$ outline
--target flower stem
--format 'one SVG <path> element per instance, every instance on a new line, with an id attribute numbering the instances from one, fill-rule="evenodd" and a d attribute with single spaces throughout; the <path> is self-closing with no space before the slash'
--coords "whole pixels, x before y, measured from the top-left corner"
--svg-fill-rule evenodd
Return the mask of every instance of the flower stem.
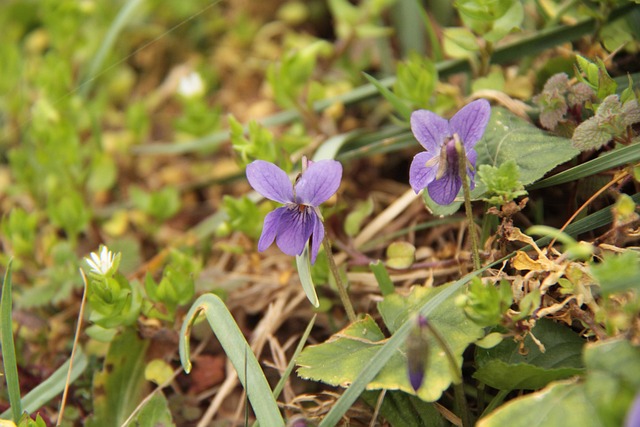
<path id="1" fill-rule="evenodd" d="M 343 283 L 341 276 L 332 253 L 331 244 L 327 235 L 324 236 L 323 245 L 329 261 L 329 266 L 335 280 L 338 289 L 338 293 L 350 322 L 352 323 L 356 321 L 356 317 L 355 312 L 348 295 L 346 288 Z"/>
<path id="2" fill-rule="evenodd" d="M 475 270 L 479 270 L 481 267 L 479 252 L 479 247 L 476 229 L 474 225 L 473 211 L 471 205 L 469 177 L 467 171 L 467 167 L 468 163 L 465 150 L 460 141 L 457 137 L 456 139 L 456 147 L 459 157 L 459 173 L 462 180 L 464 203 L 468 223 L 469 233 L 471 241 L 473 262 Z M 453 136 L 458 137 L 457 134 Z"/>

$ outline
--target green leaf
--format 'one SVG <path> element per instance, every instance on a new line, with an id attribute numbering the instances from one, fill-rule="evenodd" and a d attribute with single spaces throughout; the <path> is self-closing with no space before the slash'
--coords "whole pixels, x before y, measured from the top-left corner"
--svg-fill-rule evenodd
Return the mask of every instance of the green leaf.
<path id="1" fill-rule="evenodd" d="M 387 390 L 381 405 L 379 412 L 393 427 L 421 427 L 425 426 L 436 427 L 443 427 L 447 425 L 434 403 L 425 402 L 417 397 L 400 391 L 391 390 Z M 372 407 L 376 407 L 380 392 L 368 391 L 363 393 L 362 398 L 366 403 Z"/>
<path id="2" fill-rule="evenodd" d="M 111 342 L 104 364 L 103 370 L 95 374 L 93 384 L 93 395 L 94 411 L 92 416 L 87 421 L 87 426 L 94 427 L 109 425 L 120 426 L 126 420 L 144 397 L 146 386 L 144 375 L 145 358 L 148 342 L 142 341 L 133 329 L 127 328 Z"/>
<path id="3" fill-rule="evenodd" d="M 499 325 L 504 316 L 511 306 L 513 301 L 513 297 L 510 283 L 502 280 L 498 286 L 492 284 L 486 283 L 476 277 L 471 280 L 467 289 L 463 296 L 459 297 L 458 302 L 463 308 L 466 315 L 478 325 L 484 327 Z"/>
<path id="4" fill-rule="evenodd" d="M 632 289 L 638 291 L 640 288 L 640 260 L 637 253 L 633 251 L 627 251 L 621 254 L 605 256 L 601 263 L 591 265 L 591 274 L 601 286 L 603 294 L 607 295 Z"/>
<path id="5" fill-rule="evenodd" d="M 624 136 L 628 127 L 640 121 L 640 107 L 635 99 L 631 99 L 622 104 L 618 95 L 610 95 L 605 98 L 598 108 L 595 115 L 581 123 L 575 130 L 572 139 L 574 146 L 582 151 L 599 148 L 615 137 L 620 136 Z"/>
<path id="6" fill-rule="evenodd" d="M 299 368 L 297 372 L 299 376 L 338 386 L 347 386 L 356 378 L 363 366 L 377 354 L 386 341 L 384 335 L 372 318 L 367 315 L 336 334 L 325 343 L 307 347 L 301 354 L 298 360 Z M 468 345 L 482 336 L 482 329 L 467 319 L 462 310 L 455 305 L 454 298 L 448 298 L 436 307 L 428 317 L 430 322 L 446 340 L 458 362 L 462 362 L 462 354 Z M 437 288 L 415 287 L 409 296 L 387 295 L 378 307 L 388 329 L 394 334 L 407 319 L 415 315 L 419 308 L 452 285 L 447 285 Z M 430 338 L 429 366 L 427 368 L 424 383 L 417 393 L 420 398 L 428 402 L 437 400 L 452 382 L 452 376 L 448 360 L 434 338 Z M 415 394 L 408 380 L 406 355 L 403 349 L 398 349 L 378 374 L 367 386 L 368 390 L 384 389 L 404 391 L 411 394 Z"/>
<path id="7" fill-rule="evenodd" d="M 179 211 L 181 202 L 179 192 L 175 187 L 169 186 L 157 191 L 151 191 L 147 192 L 136 186 L 129 187 L 129 192 L 132 203 L 139 209 L 160 221 L 168 219 L 175 215 Z"/>
<path id="8" fill-rule="evenodd" d="M 54 201 L 50 201 L 47 211 L 52 223 L 64 229 L 67 234 L 74 239 L 79 233 L 85 229 L 90 219 L 91 214 L 81 195 L 74 191 L 68 191 L 61 195 L 59 199 Z"/>
<path id="9" fill-rule="evenodd" d="M 162 384 L 168 380 L 173 377 L 173 369 L 169 363 L 162 359 L 157 358 L 150 361 L 146 364 L 145 371 L 145 378 L 147 381 L 151 381 L 158 385 Z"/>
<path id="10" fill-rule="evenodd" d="M 328 384 L 345 387 L 349 385 L 361 367 L 363 360 L 367 360 L 376 352 L 381 341 L 386 338 L 373 319 L 367 314 L 364 318 L 357 321 L 337 333 L 324 343 L 306 347 L 299 356 L 297 362 L 299 366 L 297 373 L 302 378 L 322 381 Z M 373 386 L 371 383 L 367 389 L 383 388 Z"/>
<path id="11" fill-rule="evenodd" d="M 175 426 L 168 404 L 167 400 L 162 392 L 158 392 L 147 402 L 127 426 L 146 427 L 168 427 Z"/>
<path id="12" fill-rule="evenodd" d="M 407 60 L 398 64 L 396 73 L 397 79 L 394 87 L 394 91 L 400 98 L 408 100 L 415 106 L 425 106 L 433 95 L 438 79 L 438 73 L 434 63 L 428 58 L 413 52 L 412 52 Z"/>
<path id="13" fill-rule="evenodd" d="M 87 187 L 94 192 L 107 190 L 113 186 L 117 178 L 118 171 L 117 166 L 113 158 L 109 155 L 105 153 L 98 153 L 92 160 L 92 164 L 87 183 Z"/>
<path id="14" fill-rule="evenodd" d="M 479 49 L 478 43 L 474 35 L 467 28 L 457 27 L 452 28 L 446 28 L 442 31 L 444 36 L 443 45 L 446 54 L 454 58 L 472 58 Z"/>
<path id="15" fill-rule="evenodd" d="M 505 87 L 505 80 L 502 68 L 497 66 L 493 66 L 490 73 L 483 77 L 476 78 L 472 83 L 472 92 L 475 92 L 486 89 L 493 90 L 503 91 Z"/>
<path id="16" fill-rule="evenodd" d="M 274 162 L 278 161 L 277 145 L 274 141 L 274 136 L 272 132 L 254 121 L 250 121 L 247 127 L 246 132 L 247 136 L 245 136 L 245 129 L 239 121 L 233 116 L 229 114 L 228 121 L 230 129 L 230 136 L 233 149 L 239 154 L 242 164 L 245 165 L 256 159 Z"/>
<path id="17" fill-rule="evenodd" d="M 555 382 L 540 391 L 510 401 L 479 421 L 477 427 L 499 427 L 507 425 L 511 427 L 541 427 L 545 426 L 588 427 L 621 426 L 627 411 L 640 385 L 640 350 L 624 340 L 611 340 L 587 345 L 584 352 L 585 365 L 587 369 L 586 380 L 582 381 L 574 380 Z"/>
<path id="18" fill-rule="evenodd" d="M 358 202 L 355 207 L 347 216 L 345 220 L 344 227 L 345 232 L 349 237 L 353 237 L 357 235 L 361 229 L 363 221 L 373 212 L 373 200 L 370 196 L 366 201 L 362 202 Z"/>
<path id="19" fill-rule="evenodd" d="M 0 349 L 2 354 L 4 373 L 6 380 L 6 384 L 14 422 L 18 422 L 22 412 L 22 405 L 20 395 L 20 390 L 14 339 L 13 338 L 12 301 L 12 260 L 9 261 L 3 282 L 0 305 L 0 334 L 2 345 Z"/>
<path id="20" fill-rule="evenodd" d="M 490 198 L 485 199 L 488 203 L 496 205 L 501 205 L 513 200 L 518 197 L 527 194 L 522 184 L 519 179 L 519 171 L 518 166 L 513 159 L 503 163 L 498 167 L 487 165 L 479 165 L 477 174 L 479 179 L 487 188 L 487 192 Z"/>
<path id="21" fill-rule="evenodd" d="M 521 184 L 528 185 L 539 179 L 556 166 L 569 160 L 579 154 L 579 150 L 573 147 L 570 140 L 550 135 L 528 122 L 501 108 L 493 108 L 492 113 L 483 138 L 479 141 L 475 148 L 478 154 L 477 166 L 485 164 L 497 167 L 509 161 L 514 161 L 519 168 Z M 472 191 L 472 198 L 477 198 L 486 192 L 487 188 L 483 183 L 477 183 L 476 189 Z"/>
<path id="22" fill-rule="evenodd" d="M 192 325 L 200 313 L 205 315 L 209 324 L 234 367 L 241 383 L 247 392 L 248 398 L 259 422 L 264 426 L 284 426 L 284 422 L 265 376 L 251 348 L 222 300 L 214 294 L 205 294 L 197 299 L 185 317 L 180 333 L 179 350 L 182 366 L 188 374 L 191 370 L 191 363 L 189 359 L 190 335 Z"/>
<path id="23" fill-rule="evenodd" d="M 581 355 L 584 341 L 567 327 L 545 319 L 540 319 L 532 331 L 536 338 L 540 340 L 547 350 L 543 354 L 538 347 L 528 335 L 525 339 L 524 344 L 527 354 L 519 354 L 519 344 L 510 339 L 506 339 L 496 346 L 488 350 L 478 348 L 476 352 L 476 362 L 479 367 L 472 377 L 490 386 L 502 390 L 512 390 L 516 389 L 535 390 L 540 389 L 552 381 L 567 378 L 580 374 L 583 370 Z"/>
<path id="24" fill-rule="evenodd" d="M 580 55 L 576 55 L 577 64 L 577 68 L 579 72 L 575 73 L 577 78 L 591 87 L 596 93 L 598 98 L 602 100 L 611 95 L 616 94 L 617 83 L 611 78 L 606 69 L 604 62 L 597 58 L 595 63 L 588 60 Z"/>
<path id="25" fill-rule="evenodd" d="M 310 258 L 309 243 L 307 242 L 302 254 L 296 256 L 296 263 L 301 284 L 306 295 L 309 300 L 314 307 L 319 307 L 319 302 L 312 277 L 311 271 Z"/>
<path id="26" fill-rule="evenodd" d="M 404 100 L 383 85 L 378 80 L 371 76 L 366 73 L 364 73 L 365 78 L 372 84 L 375 86 L 380 93 L 395 109 L 400 115 L 404 119 L 408 121 L 411 115 L 412 111 L 410 107 L 406 104 Z"/>
<path id="27" fill-rule="evenodd" d="M 416 248 L 411 243 L 403 241 L 394 242 L 389 245 L 386 250 L 387 260 L 386 265 L 391 268 L 398 269 L 404 269 L 410 267 L 413 263 L 415 259 L 415 254 Z"/>
<path id="28" fill-rule="evenodd" d="M 509 9 L 501 16 L 492 23 L 492 28 L 488 33 L 484 34 L 483 38 L 488 41 L 494 43 L 498 42 L 513 30 L 520 27 L 524 18 L 524 9 L 520 0 L 512 0 Z M 503 2 L 494 2 L 497 3 L 505 3 Z"/>
<path id="29" fill-rule="evenodd" d="M 442 217 L 451 215 L 455 213 L 459 210 L 463 203 L 462 201 L 455 201 L 448 205 L 441 205 L 433 201 L 429 195 L 427 189 L 422 190 L 422 198 L 425 205 L 429 212 L 433 215 L 438 217 Z"/>

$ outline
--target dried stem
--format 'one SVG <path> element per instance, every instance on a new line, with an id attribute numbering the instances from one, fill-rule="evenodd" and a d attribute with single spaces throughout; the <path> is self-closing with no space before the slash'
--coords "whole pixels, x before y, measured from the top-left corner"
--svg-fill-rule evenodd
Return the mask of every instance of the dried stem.
<path id="1" fill-rule="evenodd" d="M 81 268 L 80 271 L 83 281 L 83 291 L 81 303 L 79 311 L 77 324 L 69 364 L 65 385 L 63 392 L 56 426 L 60 426 L 63 419 L 70 382 L 74 359 L 78 345 L 79 337 L 81 333 L 82 323 L 87 295 L 87 280 L 84 272 Z"/>

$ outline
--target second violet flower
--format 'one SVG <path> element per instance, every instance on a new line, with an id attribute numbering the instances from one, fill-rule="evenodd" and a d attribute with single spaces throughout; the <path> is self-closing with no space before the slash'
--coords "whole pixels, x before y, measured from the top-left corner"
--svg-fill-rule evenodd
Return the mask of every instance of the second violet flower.
<path id="1" fill-rule="evenodd" d="M 314 263 L 324 236 L 324 228 L 318 206 L 330 198 L 337 190 L 340 184 L 342 175 L 342 167 L 340 163 L 334 160 L 324 160 L 315 162 L 303 161 L 303 172 L 298 177 L 293 185 L 285 172 L 274 164 L 266 161 L 256 160 L 247 166 L 246 173 L 249 184 L 261 195 L 271 200 L 284 204 L 270 213 L 265 217 L 263 229 L 258 245 L 258 251 L 265 251 L 275 240 L 277 245 L 286 255 L 301 255 L 309 240 L 311 253 L 311 263 Z"/>
<path id="2" fill-rule="evenodd" d="M 426 151 L 419 153 L 414 157 L 410 169 L 410 184 L 416 193 L 426 187 L 432 200 L 441 205 L 447 205 L 453 202 L 462 185 L 462 179 L 460 175 L 459 156 L 456 146 L 456 139 L 465 151 L 467 162 L 467 172 L 470 178 L 470 187 L 474 189 L 475 166 L 477 155 L 474 147 L 483 135 L 490 116 L 491 111 L 489 102 L 483 99 L 479 99 L 470 103 L 457 112 L 449 121 L 428 110 L 417 110 L 412 113 L 410 121 L 413 134 Z"/>

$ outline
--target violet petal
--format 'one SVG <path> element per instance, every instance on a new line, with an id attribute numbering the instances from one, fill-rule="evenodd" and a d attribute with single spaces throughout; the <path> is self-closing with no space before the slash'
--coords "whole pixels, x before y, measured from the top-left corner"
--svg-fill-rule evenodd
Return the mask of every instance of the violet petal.
<path id="1" fill-rule="evenodd" d="M 279 207 L 265 216 L 262 233 L 258 242 L 258 251 L 262 252 L 268 248 L 272 244 L 276 237 L 280 221 L 282 214 L 288 209 L 285 207 Z"/>
<path id="2" fill-rule="evenodd" d="M 461 109 L 453 116 L 449 122 L 452 132 L 459 135 L 463 144 L 466 149 L 470 149 L 480 140 L 483 135 L 491 114 L 491 108 L 489 102 L 484 99 L 478 99 L 468 104 Z"/>
<path id="3" fill-rule="evenodd" d="M 342 166 L 338 161 L 332 160 L 323 160 L 315 162 L 310 162 L 306 171 L 304 171 L 295 186 L 295 193 L 298 202 L 310 205 L 315 207 L 327 200 L 336 192 L 340 184 L 342 175 Z"/>
<path id="4" fill-rule="evenodd" d="M 440 205 L 448 205 L 453 202 L 462 185 L 461 179 L 457 171 L 450 171 L 441 178 L 430 183 L 427 187 L 429 195 L 433 201 Z"/>
<path id="5" fill-rule="evenodd" d="M 315 223 L 317 219 L 316 214 L 308 207 L 304 207 L 302 211 L 297 207 L 287 207 L 280 216 L 276 238 L 276 244 L 285 254 L 293 256 L 301 254 L 314 229 Z"/>
<path id="6" fill-rule="evenodd" d="M 439 151 L 439 147 L 444 143 L 445 139 L 451 136 L 450 126 L 447 120 L 428 110 L 418 110 L 413 112 L 410 119 L 411 129 L 415 137 L 422 146 L 429 152 L 435 152 Z"/>
<path id="7" fill-rule="evenodd" d="M 432 166 L 426 166 L 426 163 L 436 156 L 439 156 L 439 152 L 422 152 L 415 155 L 410 167 L 409 176 L 409 182 L 416 194 L 434 180 L 438 169 L 438 163 L 436 163 Z"/>
<path id="8" fill-rule="evenodd" d="M 255 190 L 263 196 L 271 200 L 282 203 L 288 203 L 293 202 L 293 187 L 286 173 L 277 166 L 269 162 L 261 160 L 257 160 L 247 165 L 246 174 L 249 183 Z"/>
<path id="9" fill-rule="evenodd" d="M 311 237 L 310 247 L 311 249 L 311 258 L 310 260 L 311 264 L 314 264 L 321 245 L 323 241 L 324 237 L 324 227 L 322 221 L 317 216 L 314 211 L 310 213 L 316 217 L 315 224 Z"/>
<path id="10" fill-rule="evenodd" d="M 638 392 L 635 397 L 627 413 L 624 426 L 627 427 L 636 427 L 640 426 L 640 392 Z"/>

